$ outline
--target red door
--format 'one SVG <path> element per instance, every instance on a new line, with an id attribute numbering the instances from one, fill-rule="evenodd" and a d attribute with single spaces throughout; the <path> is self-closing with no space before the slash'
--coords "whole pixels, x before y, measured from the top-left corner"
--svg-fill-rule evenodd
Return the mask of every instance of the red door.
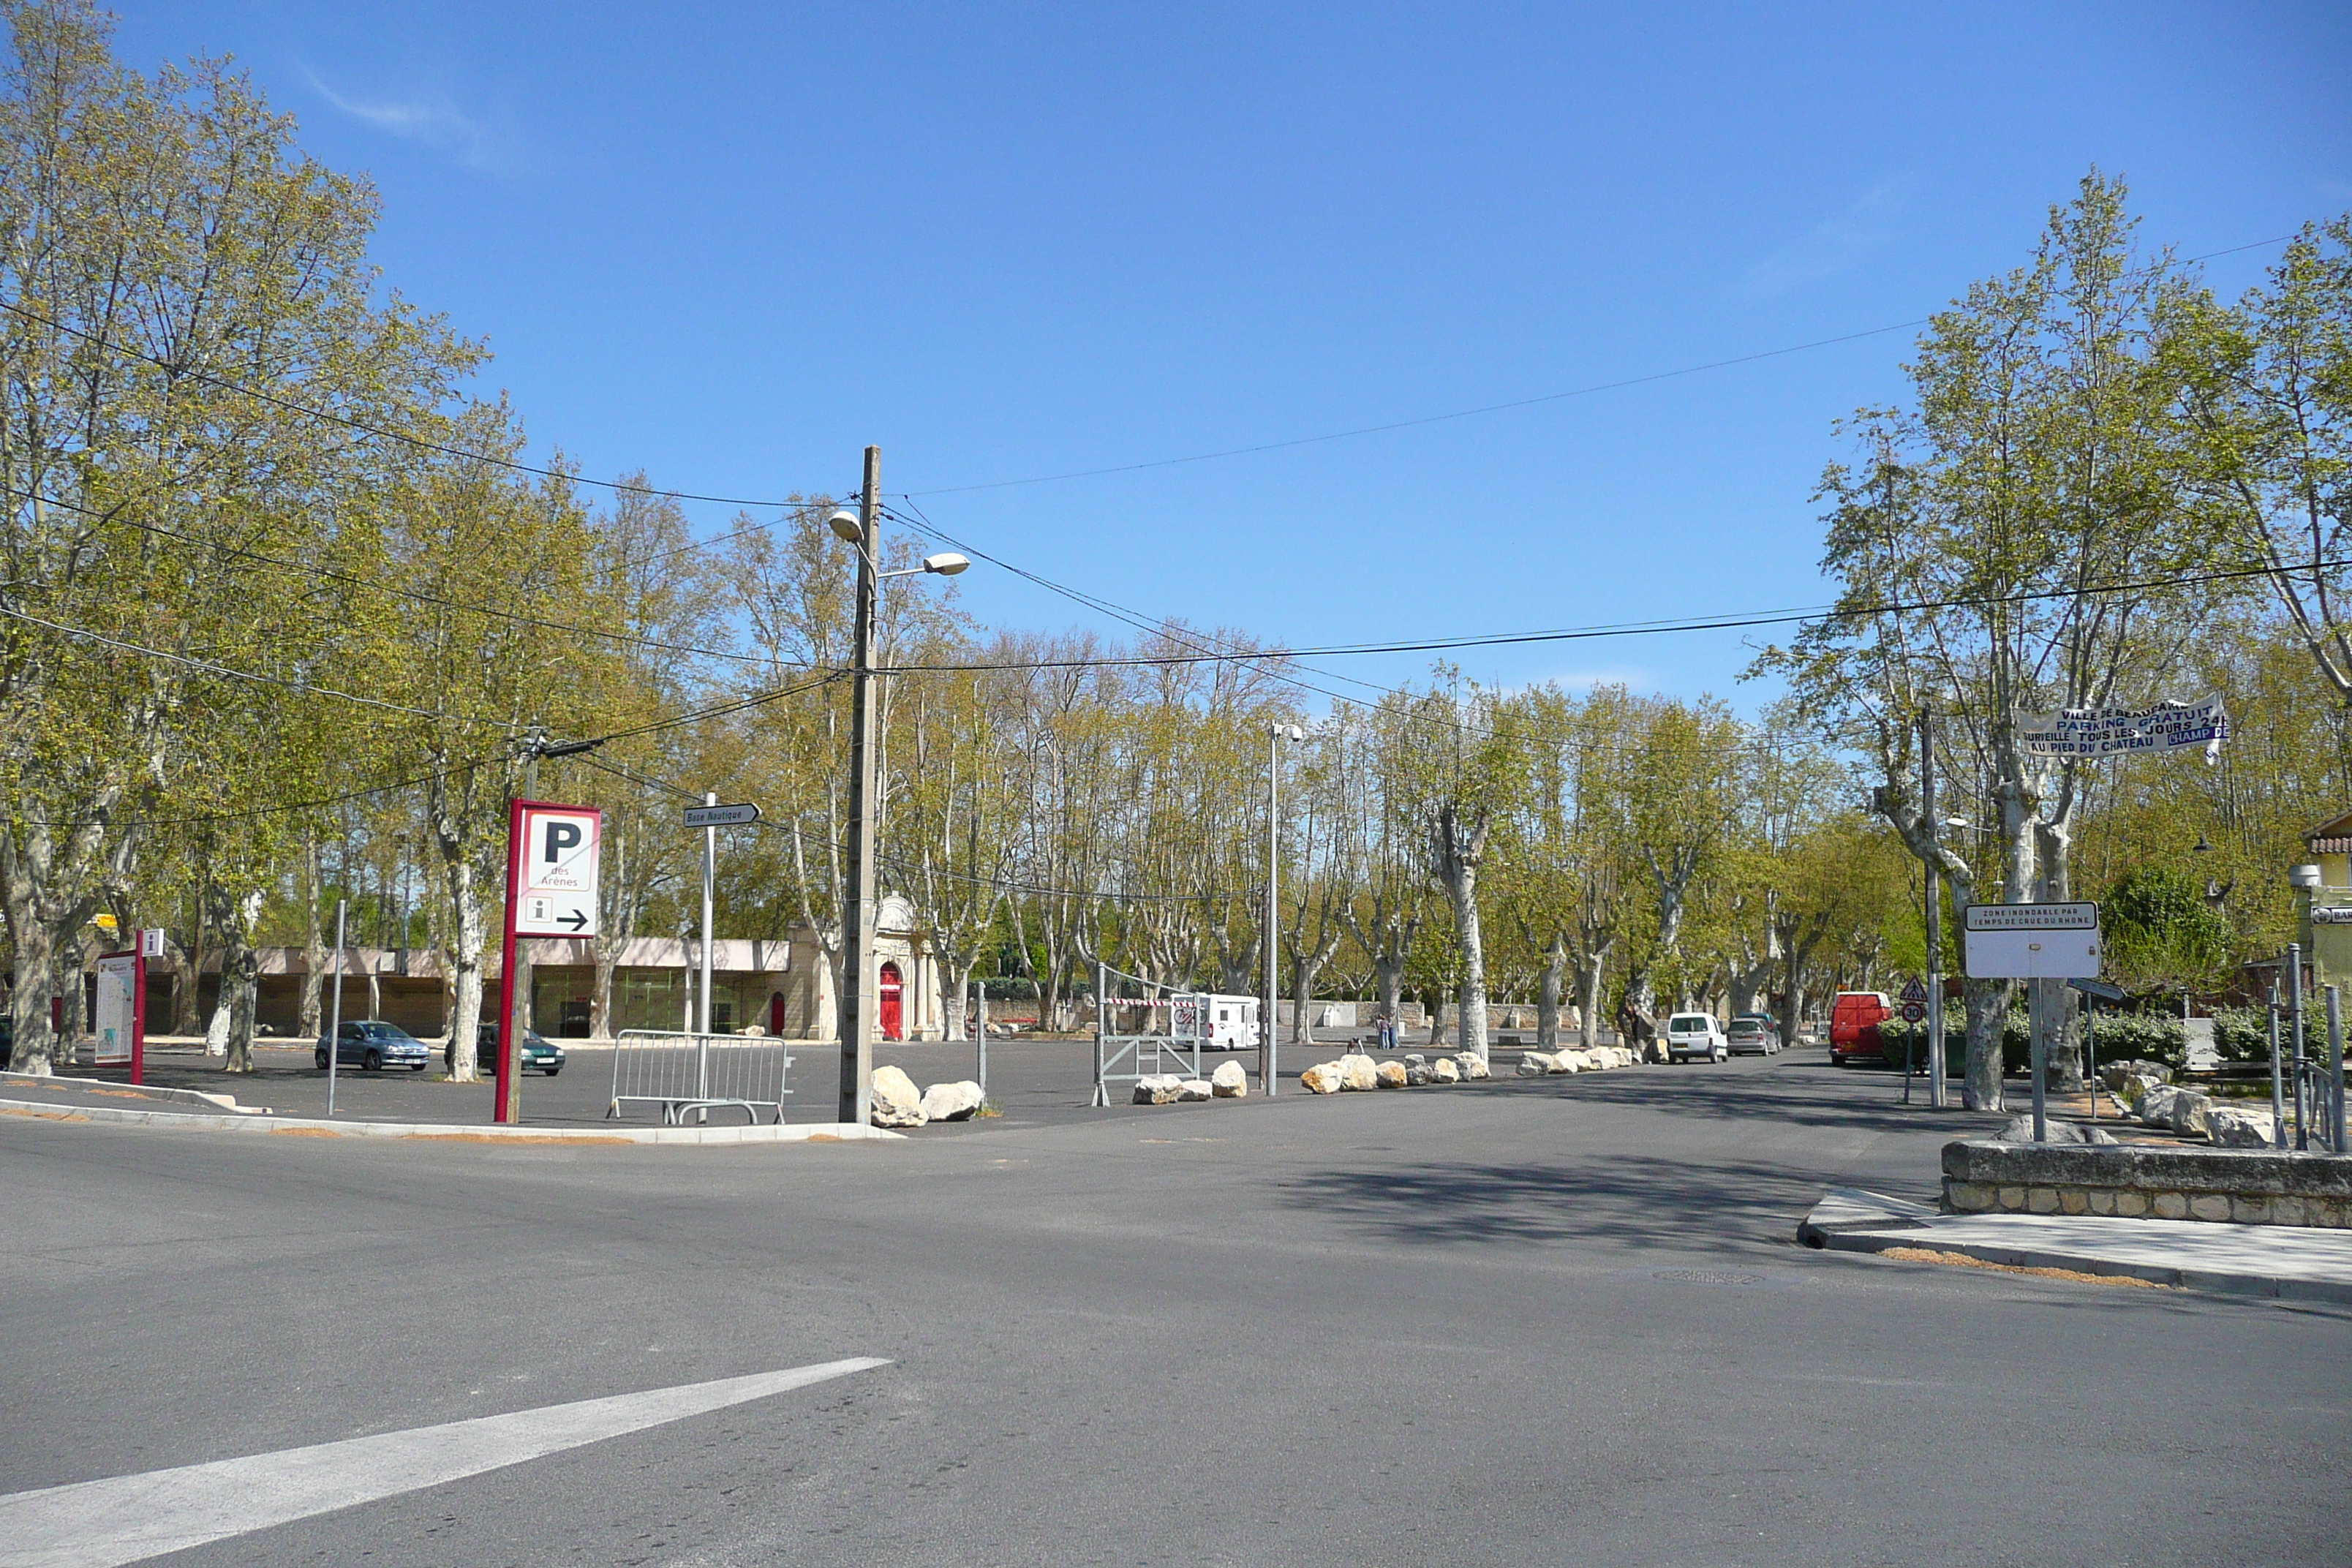
<path id="1" fill-rule="evenodd" d="M 903 982 L 900 970 L 895 963 L 887 963 L 880 966 L 878 977 L 878 1016 L 879 1032 L 882 1038 L 895 1042 L 903 1038 L 902 1012 Z"/>
<path id="2" fill-rule="evenodd" d="M 769 1032 L 771 1036 L 780 1037 L 784 1034 L 784 1025 L 786 1014 L 786 1000 L 782 993 L 772 994 L 769 1021 Z"/>

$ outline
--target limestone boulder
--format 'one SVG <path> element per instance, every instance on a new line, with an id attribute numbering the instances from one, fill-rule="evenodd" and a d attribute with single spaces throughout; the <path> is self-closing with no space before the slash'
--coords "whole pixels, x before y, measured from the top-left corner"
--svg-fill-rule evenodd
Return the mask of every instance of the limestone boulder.
<path id="1" fill-rule="evenodd" d="M 1574 1050 L 1564 1050 L 1554 1054 L 1550 1072 L 1557 1074 L 1570 1074 L 1585 1070 L 1586 1061 L 1582 1052 Z"/>
<path id="2" fill-rule="evenodd" d="M 1406 1053 L 1402 1059 L 1404 1063 L 1409 1068 L 1415 1066 L 1426 1066 L 1427 1058 L 1422 1053 Z"/>
<path id="3" fill-rule="evenodd" d="M 1180 1079 L 1177 1088 L 1177 1101 L 1181 1102 L 1201 1102 L 1209 1100 L 1213 1096 L 1213 1086 L 1208 1079 Z"/>
<path id="4" fill-rule="evenodd" d="M 1317 1064 L 1306 1069 L 1301 1076 L 1301 1086 L 1310 1092 L 1318 1094 L 1336 1094 L 1342 1089 L 1343 1070 L 1340 1062 L 1334 1061 Z"/>
<path id="5" fill-rule="evenodd" d="M 1350 1054 L 1340 1058 L 1341 1089 L 1346 1091 L 1369 1091 L 1380 1088 L 1377 1068 L 1373 1058 L 1365 1055 Z"/>
<path id="6" fill-rule="evenodd" d="M 2127 1079 L 2145 1077 L 2158 1085 L 2171 1082 L 2172 1070 L 2160 1063 L 2138 1059 L 2126 1059 L 2101 1064 L 2099 1076 L 2111 1089 L 2123 1092 Z"/>
<path id="7" fill-rule="evenodd" d="M 2144 1123 L 2166 1127 L 2184 1136 L 2203 1135 L 2207 1131 L 2207 1119 L 2214 1102 L 2210 1095 L 2172 1085 L 2161 1085 L 2145 1093 L 2136 1110 Z"/>
<path id="8" fill-rule="evenodd" d="M 1519 1059 L 1517 1069 L 1519 1076 L 1543 1076 L 1555 1070 L 1555 1057 L 1550 1054 L 1530 1051 L 1523 1054 Z"/>
<path id="9" fill-rule="evenodd" d="M 906 1073 L 897 1066 L 886 1065 L 874 1070 L 872 1080 L 870 1121 L 873 1125 L 885 1128 L 920 1128 L 928 1120 L 923 1106 L 923 1096 Z"/>
<path id="10" fill-rule="evenodd" d="M 1475 1051 L 1465 1051 L 1455 1054 L 1453 1058 L 1465 1080 L 1485 1079 L 1492 1076 L 1487 1059 Z"/>
<path id="11" fill-rule="evenodd" d="M 1409 1079 L 1408 1070 L 1402 1062 L 1391 1061 L 1379 1063 L 1375 1070 L 1377 1086 L 1381 1089 L 1401 1089 L 1408 1086 Z"/>
<path id="12" fill-rule="evenodd" d="M 927 1121 L 960 1121 L 971 1119 L 980 1110 L 984 1098 L 979 1085 L 971 1079 L 930 1085 L 923 1092 L 919 1106 Z"/>
<path id="13" fill-rule="evenodd" d="M 2234 1148 L 2270 1148 L 2276 1144 L 2276 1123 L 2269 1112 L 2233 1107 L 2213 1106 L 2205 1114 L 2206 1131 L 2214 1146 Z"/>
<path id="14" fill-rule="evenodd" d="M 2118 1142 L 2103 1130 L 2076 1122 L 2051 1119 L 2047 1122 L 2047 1143 L 2112 1145 Z M 1997 1141 L 2010 1142 L 2033 1142 L 2033 1126 L 2032 1115 L 2028 1114 L 2013 1118 L 1996 1136 Z"/>
<path id="15" fill-rule="evenodd" d="M 1148 1075 L 1138 1079 L 1133 1095 L 1133 1103 L 1140 1105 L 1157 1105 L 1175 1102 L 1179 1097 L 1181 1080 L 1171 1075 Z"/>
<path id="16" fill-rule="evenodd" d="M 1451 1084 L 1460 1081 L 1461 1073 L 1457 1065 L 1451 1058 L 1439 1058 L 1428 1064 L 1427 1068 L 1432 1083 Z"/>
<path id="17" fill-rule="evenodd" d="M 1431 1067 L 1424 1061 L 1403 1065 L 1404 1079 L 1407 1087 L 1423 1087 L 1434 1081 Z"/>
<path id="18" fill-rule="evenodd" d="M 1210 1083 L 1214 1097 L 1236 1099 L 1245 1097 L 1248 1092 L 1248 1073 L 1239 1061 L 1228 1060 L 1218 1067 L 1211 1076 Z"/>

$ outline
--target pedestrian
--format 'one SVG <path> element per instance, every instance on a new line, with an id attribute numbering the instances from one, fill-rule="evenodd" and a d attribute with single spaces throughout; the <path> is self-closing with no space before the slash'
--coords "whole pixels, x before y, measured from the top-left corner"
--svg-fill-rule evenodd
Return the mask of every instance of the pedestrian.
<path id="1" fill-rule="evenodd" d="M 1397 1046 L 1395 1021 L 1391 1014 L 1384 1010 L 1378 1018 L 1378 1030 L 1380 1047 L 1383 1052 L 1393 1052 Z"/>

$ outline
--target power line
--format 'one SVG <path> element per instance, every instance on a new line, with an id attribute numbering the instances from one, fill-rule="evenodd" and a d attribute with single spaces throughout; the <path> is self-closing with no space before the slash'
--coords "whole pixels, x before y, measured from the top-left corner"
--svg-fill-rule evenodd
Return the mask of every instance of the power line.
<path id="1" fill-rule="evenodd" d="M 1836 605 L 1711 617 L 1518 633 L 1320 647 L 1301 649 L 1222 652 L 877 667 L 877 673 L 1015 671 L 1024 669 L 1155 667 L 1211 662 L 1251 662 L 1275 658 L 1313 658 L 1431 651 L 1744 628 L 1826 620 L 1859 620 L 1885 614 L 1975 607 L 2183 587 L 2200 584 L 2277 574 L 2279 568 L 2264 565 L 2004 595 L 1887 603 L 1843 608 Z M 2352 558 L 2330 558 L 2292 565 L 2290 571 L 2344 565 Z"/>
<path id="2" fill-rule="evenodd" d="M 237 380 L 195 368 L 68 324 L 11 301 L 0 300 L 0 310 L 91 343 L 99 348 L 300 416 L 465 461 L 478 462 L 549 479 L 597 486 L 621 493 L 671 496 L 680 500 L 747 508 L 787 509 L 793 502 L 667 490 L 618 481 L 603 480 L 450 445 L 407 432 L 372 424 L 331 410 L 314 407 Z"/>
<path id="3" fill-rule="evenodd" d="M 115 826 L 174 826 L 272 816 L 343 804 L 357 799 L 404 790 L 439 779 L 471 772 L 500 759 L 490 755 L 379 785 L 371 785 L 316 799 L 280 804 L 242 811 L 212 813 L 173 817 L 143 817 L 115 819 Z M 70 823 L 44 821 L 38 825 L 55 827 L 78 826 Z M 40 819 L 22 819 L 32 823 Z"/>
<path id="4" fill-rule="evenodd" d="M 265 565 L 287 574 L 340 582 L 422 604 L 436 605 L 544 629 L 592 637 L 622 645 L 747 664 L 767 665 L 779 662 L 767 657 L 677 644 L 573 622 L 560 621 L 399 586 L 383 580 L 293 561 L 242 547 L 208 540 L 116 511 L 104 511 L 58 498 L 0 484 L 0 493 L 28 500 L 36 500 L 92 519 L 100 525 L 118 524 Z"/>
<path id="5" fill-rule="evenodd" d="M 1540 405 L 1752 363 L 1912 329 L 1932 322 L 1932 316 L 1760 352 L 1527 397 L 1321 434 L 1133 463 L 909 492 L 909 498 L 957 494 L 1142 471 L 1306 447 Z M 2291 234 L 2212 251 L 2126 274 L 2142 276 L 2163 270 L 2165 266 L 2189 266 L 2209 259 L 2283 243 L 2296 237 Z"/>
<path id="6" fill-rule="evenodd" d="M 514 729 L 514 724 L 499 721 L 473 719 L 415 708 L 337 690 L 301 680 L 239 669 L 204 659 L 122 641 L 86 628 L 50 621 L 0 605 L 0 615 L 63 635 L 96 642 L 122 651 L 195 668 L 239 680 L 283 687 L 302 693 L 329 697 L 396 713 L 437 721 L 451 720 L 481 727 Z"/>

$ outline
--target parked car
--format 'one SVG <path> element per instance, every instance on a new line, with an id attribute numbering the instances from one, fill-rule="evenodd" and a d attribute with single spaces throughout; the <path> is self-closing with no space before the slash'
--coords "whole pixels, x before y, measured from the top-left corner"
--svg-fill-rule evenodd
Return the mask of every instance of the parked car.
<path id="1" fill-rule="evenodd" d="M 1893 1003 L 1884 993 L 1839 993 L 1832 1005 L 1830 1034 L 1832 1064 L 1844 1067 L 1859 1060 L 1881 1058 L 1883 1052 L 1878 1025 L 1894 1014 Z"/>
<path id="2" fill-rule="evenodd" d="M 1760 1015 L 1746 1015 L 1733 1017 L 1726 1031 L 1728 1048 L 1733 1054 L 1756 1054 L 1769 1056 L 1778 1053 L 1781 1047 L 1777 1027 L 1768 1016 Z"/>
<path id="3" fill-rule="evenodd" d="M 551 1078 L 559 1073 L 566 1060 L 564 1051 L 533 1031 L 525 1031 L 517 1044 L 516 1065 L 518 1071 L 540 1071 Z M 499 1026 L 494 1021 L 478 1026 L 477 1047 L 478 1063 L 485 1071 L 494 1070 L 499 1045 Z M 454 1042 L 445 1048 L 445 1068 L 454 1069 Z"/>
<path id="4" fill-rule="evenodd" d="M 1728 1059 L 1729 1048 L 1727 1040 L 1717 1020 L 1709 1014 L 1674 1014 L 1668 1020 L 1666 1033 L 1669 1061 L 1680 1061 L 1699 1058 L 1720 1062 Z"/>
<path id="5" fill-rule="evenodd" d="M 429 1048 L 398 1026 L 381 1020 L 343 1022 L 337 1037 L 336 1059 L 338 1065 L 355 1065 L 370 1072 L 390 1067 L 405 1068 L 413 1071 L 423 1071 L 429 1062 Z M 315 1045 L 314 1066 L 324 1072 L 329 1065 L 327 1038 L 322 1035 Z"/>

